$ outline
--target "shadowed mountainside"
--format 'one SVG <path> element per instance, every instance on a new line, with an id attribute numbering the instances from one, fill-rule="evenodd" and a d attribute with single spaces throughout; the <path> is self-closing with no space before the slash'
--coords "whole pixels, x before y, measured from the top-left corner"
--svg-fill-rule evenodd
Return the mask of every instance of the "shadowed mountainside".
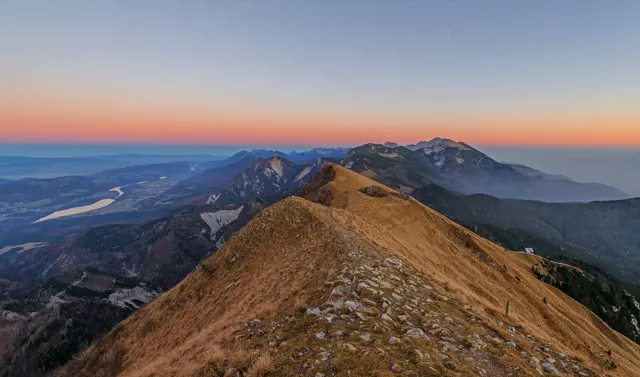
<path id="1" fill-rule="evenodd" d="M 640 200 L 636 199 L 602 202 L 580 203 L 548 203 L 532 201 L 500 199 L 485 195 L 456 195 L 436 185 L 428 185 L 411 193 L 415 198 L 426 205 L 469 227 L 492 227 L 498 230 L 523 231 L 532 235 L 541 237 L 561 247 L 564 256 L 578 259 L 595 265 L 620 279 L 636 284 L 640 283 L 640 232 Z M 545 253 L 545 247 L 541 247 L 536 250 L 546 256 L 556 256 L 550 253 Z"/>
<path id="2" fill-rule="evenodd" d="M 318 375 L 385 376 L 396 375 L 457 376 L 537 376 L 544 373 L 579 376 L 637 376 L 640 369 L 640 347 L 614 331 L 584 307 L 560 291 L 538 280 L 531 268 L 542 260 L 536 256 L 514 253 L 481 238 L 407 196 L 330 163 L 301 192 L 307 199 L 290 197 L 264 210 L 227 244 L 169 292 L 131 316 L 80 357 L 63 368 L 61 376 L 216 376 Z"/>

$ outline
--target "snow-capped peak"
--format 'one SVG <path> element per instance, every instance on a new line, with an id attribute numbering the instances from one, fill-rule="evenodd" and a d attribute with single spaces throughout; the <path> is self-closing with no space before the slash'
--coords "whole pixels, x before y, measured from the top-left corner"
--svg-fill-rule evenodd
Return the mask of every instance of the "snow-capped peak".
<path id="1" fill-rule="evenodd" d="M 438 137 L 428 141 L 422 141 L 416 144 L 407 146 L 407 148 L 420 154 L 423 156 L 428 156 L 432 165 L 438 168 L 442 168 L 449 163 L 457 163 L 458 165 L 462 165 L 466 162 L 460 153 L 471 149 L 463 143 L 458 142 L 448 139 Z"/>
<path id="2" fill-rule="evenodd" d="M 469 148 L 463 143 L 458 142 L 448 139 L 437 137 L 429 141 L 421 141 L 416 144 L 408 145 L 407 144 L 407 148 L 414 151 L 422 149 L 427 151 L 436 150 L 442 150 L 448 147 L 455 148 L 462 150 L 468 150 Z"/>

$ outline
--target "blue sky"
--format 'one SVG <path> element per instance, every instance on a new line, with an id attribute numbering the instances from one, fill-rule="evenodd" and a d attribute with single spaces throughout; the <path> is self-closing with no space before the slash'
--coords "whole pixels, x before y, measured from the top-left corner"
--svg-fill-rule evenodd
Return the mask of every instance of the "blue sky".
<path id="1" fill-rule="evenodd" d="M 279 133 L 293 135 L 287 144 L 311 144 L 327 127 L 334 133 L 348 127 L 356 135 L 370 129 L 372 142 L 396 137 L 407 142 L 441 135 L 482 144 L 527 144 L 532 135 L 537 137 L 535 144 L 546 144 L 540 133 L 551 132 L 549 144 L 560 138 L 568 144 L 615 144 L 640 117 L 636 104 L 640 99 L 640 3 L 636 1 L 306 1 L 67 1 L 0 1 L 0 97 L 14 113 L 0 121 L 7 132 L 0 137 L 10 141 L 75 142 L 73 135 L 96 129 L 76 141 L 141 142 L 125 131 L 152 126 L 138 113 L 168 114 L 178 120 L 186 113 L 199 115 L 202 126 L 184 127 L 185 140 L 215 142 L 215 135 L 224 134 L 218 142 L 235 144 L 243 136 L 259 135 L 253 144 L 268 136 L 269 127 L 294 117 L 295 125 L 282 126 Z M 46 121 L 60 118 L 51 104 L 76 110 L 67 122 L 75 127 L 59 138 Z M 113 126 L 107 124 L 83 126 L 89 110 L 94 125 L 117 107 L 132 124 Z M 221 112 L 232 114 L 223 119 L 242 119 L 233 134 L 218 117 Z M 158 125 L 158 144 L 175 139 L 177 134 Z M 345 144 L 358 142 L 357 135 L 321 141 Z M 35 121 L 23 115 L 30 112 L 53 113 Z M 587 136 L 574 135 L 582 127 L 590 130 Z M 493 127 L 493 135 L 482 136 L 487 127 Z M 640 144 L 640 135 L 633 133 L 631 140 Z"/>

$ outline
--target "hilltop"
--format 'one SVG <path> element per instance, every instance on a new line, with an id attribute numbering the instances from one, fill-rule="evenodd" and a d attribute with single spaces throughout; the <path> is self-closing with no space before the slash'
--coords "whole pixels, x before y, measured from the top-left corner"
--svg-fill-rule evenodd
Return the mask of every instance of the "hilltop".
<path id="1" fill-rule="evenodd" d="M 328 164 L 301 190 L 301 197 L 289 197 L 264 210 L 233 237 L 221 250 L 206 259 L 180 284 L 118 325 L 113 331 L 62 370 L 60 376 L 264 376 L 268 375 L 347 376 L 537 376 L 544 373 L 577 376 L 637 376 L 640 369 L 640 347 L 611 329 L 587 309 L 558 290 L 540 281 L 532 272 L 532 266 L 541 262 L 539 257 L 510 252 L 478 236 L 409 197 L 337 165 Z"/>

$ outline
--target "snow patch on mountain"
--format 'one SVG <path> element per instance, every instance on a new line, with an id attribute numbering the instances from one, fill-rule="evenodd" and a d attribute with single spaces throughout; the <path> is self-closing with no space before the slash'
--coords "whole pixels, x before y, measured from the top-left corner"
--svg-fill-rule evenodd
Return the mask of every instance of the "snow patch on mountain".
<path id="1" fill-rule="evenodd" d="M 133 307 L 137 309 L 140 305 L 138 301 L 145 303 L 151 302 L 156 298 L 160 296 L 160 292 L 141 286 L 137 286 L 135 287 L 122 289 L 109 295 L 107 300 L 113 305 L 124 308 L 129 308 Z"/>
<path id="2" fill-rule="evenodd" d="M 128 267 L 124 262 L 122 266 L 122 272 L 123 270 L 125 276 L 130 277 L 134 277 L 139 278 L 140 276 L 140 271 L 135 267 L 136 266 Z"/>
<path id="3" fill-rule="evenodd" d="M 226 243 L 226 241 L 223 235 L 220 238 L 215 241 L 215 244 L 214 244 L 217 249 L 221 249 Z"/>
<path id="4" fill-rule="evenodd" d="M 394 152 L 389 152 L 391 153 L 377 153 L 381 156 L 387 158 L 393 159 L 398 157 L 398 154 Z"/>
<path id="5" fill-rule="evenodd" d="M 241 206 L 236 209 L 228 210 L 221 210 L 214 212 L 207 212 L 201 213 L 201 217 L 210 228 L 210 234 L 214 235 L 216 232 L 224 226 L 236 220 L 239 216 L 242 211 L 244 206 Z"/>
<path id="6" fill-rule="evenodd" d="M 311 172 L 312 168 L 311 166 L 307 166 L 295 177 L 294 181 L 297 182 L 301 180 Z"/>
<path id="7" fill-rule="evenodd" d="M 274 158 L 270 160 L 270 167 L 279 177 L 283 176 L 283 169 L 282 160 L 277 158 Z"/>
<path id="8" fill-rule="evenodd" d="M 432 145 L 426 146 L 420 149 L 423 155 L 428 155 L 437 154 L 445 150 L 445 146 L 441 144 L 435 144 L 437 145 Z"/>
<path id="9" fill-rule="evenodd" d="M 221 194 L 222 193 L 218 193 L 209 196 L 206 202 L 206 204 L 215 204 L 218 199 L 220 198 Z"/>

